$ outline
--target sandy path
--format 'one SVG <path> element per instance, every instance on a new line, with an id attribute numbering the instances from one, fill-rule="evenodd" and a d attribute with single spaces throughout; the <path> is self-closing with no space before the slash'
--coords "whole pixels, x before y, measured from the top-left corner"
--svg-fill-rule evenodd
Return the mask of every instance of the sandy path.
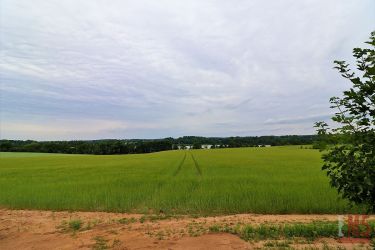
<path id="1" fill-rule="evenodd" d="M 130 214 L 95 212 L 63 212 L 41 211 L 15 210 L 0 209 L 0 249 L 103 249 L 107 247 L 113 249 L 241 249 L 252 249 L 262 246 L 262 242 L 254 243 L 247 242 L 234 235 L 223 233 L 208 233 L 209 225 L 218 224 L 236 225 L 238 223 L 246 223 L 250 224 L 265 223 L 308 222 L 318 220 L 337 221 L 337 215 L 268 215 L 242 214 L 225 216 L 192 218 L 186 217 L 150 220 L 148 216 L 142 224 L 142 214 Z M 80 230 L 74 232 L 66 223 L 78 219 L 83 222 Z M 339 245 L 336 241 L 328 239 L 329 244 Z M 353 249 L 353 244 L 342 245 L 349 249 Z M 362 249 L 366 249 L 368 245 L 364 244 Z M 320 246 L 320 242 L 316 242 L 316 246 Z"/>

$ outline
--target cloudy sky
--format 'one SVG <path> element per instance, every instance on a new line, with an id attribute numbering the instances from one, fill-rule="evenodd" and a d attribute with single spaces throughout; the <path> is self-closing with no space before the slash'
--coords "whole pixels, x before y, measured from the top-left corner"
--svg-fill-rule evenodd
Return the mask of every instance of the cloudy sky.
<path id="1" fill-rule="evenodd" d="M 117 138 L 149 138 L 176 137 L 185 135 L 226 136 L 300 134 L 310 134 L 314 132 L 313 123 L 318 120 L 328 120 L 330 113 L 328 98 L 338 94 L 349 86 L 332 68 L 334 59 L 350 59 L 353 46 L 362 46 L 375 26 L 375 0 L 292 0 L 274 1 L 254 0 L 250 1 L 200 0 L 179 1 L 173 0 L 148 1 L 140 0 L 129 1 L 71 0 L 58 1 L 50 0 L 0 0 L 0 91 L 1 138 L 47 140 Z"/>

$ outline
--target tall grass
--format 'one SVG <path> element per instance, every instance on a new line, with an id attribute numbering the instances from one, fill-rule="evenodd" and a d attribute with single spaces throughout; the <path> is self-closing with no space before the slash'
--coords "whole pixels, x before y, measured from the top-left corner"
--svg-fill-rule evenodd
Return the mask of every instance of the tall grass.
<path id="1" fill-rule="evenodd" d="M 269 148 L 251 148 L 206 150 L 172 151 L 140 155 L 117 155 L 111 156 L 8 153 L 0 153 L 0 207 L 37 209 L 136 212 L 145 213 L 149 212 L 209 214 L 254 213 L 336 213 L 355 212 L 359 208 L 350 208 L 346 201 L 339 199 L 336 191 L 329 187 L 327 177 L 320 169 L 321 163 L 320 154 L 317 150 L 301 149 L 297 147 L 273 147 Z"/>
<path id="2" fill-rule="evenodd" d="M 249 240 L 283 239 L 288 238 L 286 239 L 298 237 L 306 238 L 312 240 L 323 237 L 332 238 L 338 238 L 338 226 L 336 222 L 331 222 L 315 221 L 317 222 L 305 223 L 270 224 L 261 224 L 257 225 L 245 224 L 244 225 L 238 224 L 234 226 L 224 225 L 214 225 L 210 226 L 209 231 L 214 232 L 225 232 L 239 235 L 242 239 Z M 375 222 L 371 221 L 369 224 L 369 238 L 373 238 L 375 235 Z M 358 235 L 365 234 L 367 228 L 363 227 L 359 227 Z M 343 235 L 348 236 L 348 226 L 346 224 L 342 229 Z M 358 238 L 357 234 L 353 235 L 351 232 L 350 237 Z M 359 236 L 359 238 L 364 237 L 366 236 Z"/>

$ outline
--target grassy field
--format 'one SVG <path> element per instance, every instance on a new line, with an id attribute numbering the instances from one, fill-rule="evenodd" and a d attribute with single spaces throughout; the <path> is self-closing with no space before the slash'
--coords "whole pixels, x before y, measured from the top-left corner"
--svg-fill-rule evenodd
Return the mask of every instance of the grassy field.
<path id="1" fill-rule="evenodd" d="M 150 154 L 101 156 L 91 155 L 74 155 L 15 153 L 0 153 L 0 207 L 39 209 L 138 212 L 145 213 L 162 211 L 166 213 L 189 214 L 225 214 L 255 212 L 253 213 L 341 213 L 348 212 L 349 206 L 345 201 L 339 199 L 335 190 L 329 187 L 328 180 L 324 173 L 320 170 L 321 162 L 319 150 L 301 149 L 297 146 L 286 147 L 224 149 L 180 151 L 169 151 Z"/>

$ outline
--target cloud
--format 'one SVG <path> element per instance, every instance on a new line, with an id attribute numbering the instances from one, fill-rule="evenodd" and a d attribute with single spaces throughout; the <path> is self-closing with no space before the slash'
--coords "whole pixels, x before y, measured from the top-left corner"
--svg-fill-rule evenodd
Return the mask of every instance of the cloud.
<path id="1" fill-rule="evenodd" d="M 46 138 L 52 138 L 55 140 L 62 140 L 69 138 L 75 140 L 88 139 L 108 139 L 113 138 L 118 132 L 126 135 L 130 135 L 136 131 L 161 129 L 164 127 L 156 126 L 155 124 L 130 122 L 115 120 L 106 120 L 79 118 L 73 120 L 63 119 L 50 119 L 40 120 L 39 117 L 30 117 L 26 120 L 18 120 L 10 122 L 2 122 L 0 128 L 0 133 L 3 139 L 15 139 L 30 138 L 30 135 L 33 135 L 32 138 L 38 140 L 46 140 Z"/>
<path id="2" fill-rule="evenodd" d="M 332 117 L 333 114 L 327 114 L 325 115 L 309 115 L 301 117 L 293 117 L 277 119 L 269 119 L 264 122 L 264 124 L 279 124 L 277 125 L 284 124 L 296 124 L 307 123 L 311 125 L 312 124 L 317 121 L 328 120 Z"/>
<path id="3" fill-rule="evenodd" d="M 235 4 L 223 0 L 197 1 L 109 1 L 96 0 L 84 1 L 0 0 L 1 55 L 0 60 L 0 106 L 2 137 L 52 139 L 57 138 L 100 137 L 124 138 L 129 137 L 154 138 L 192 134 L 213 136 L 306 133 L 313 133 L 312 123 L 314 119 L 329 112 L 328 98 L 337 95 L 348 86 L 332 69 L 332 60 L 337 59 L 349 59 L 353 47 L 362 45 L 373 28 L 375 2 L 369 0 L 354 2 L 349 0 L 315 1 L 239 1 Z M 80 130 L 78 124 L 92 120 L 105 121 L 133 125 L 125 128 L 116 126 L 108 133 L 109 126 L 106 122 L 97 122 L 97 129 L 87 134 Z M 30 127 L 22 127 L 24 123 L 31 123 Z M 59 119 L 59 124 L 52 123 L 53 119 Z"/>
<path id="4" fill-rule="evenodd" d="M 81 119 L 77 120 L 69 120 L 57 121 L 59 120 L 38 122 L 32 121 L 4 122 L 1 123 L 1 132 L 4 136 L 3 138 L 10 139 L 12 138 L 17 139 L 33 135 L 34 139 L 42 140 L 46 138 L 53 138 L 57 140 L 68 137 L 72 139 L 95 139 L 100 134 L 105 135 L 112 130 L 121 129 L 127 129 L 128 126 L 123 122 L 103 120 L 90 120 Z M 6 136 L 13 136 L 8 138 Z"/>

